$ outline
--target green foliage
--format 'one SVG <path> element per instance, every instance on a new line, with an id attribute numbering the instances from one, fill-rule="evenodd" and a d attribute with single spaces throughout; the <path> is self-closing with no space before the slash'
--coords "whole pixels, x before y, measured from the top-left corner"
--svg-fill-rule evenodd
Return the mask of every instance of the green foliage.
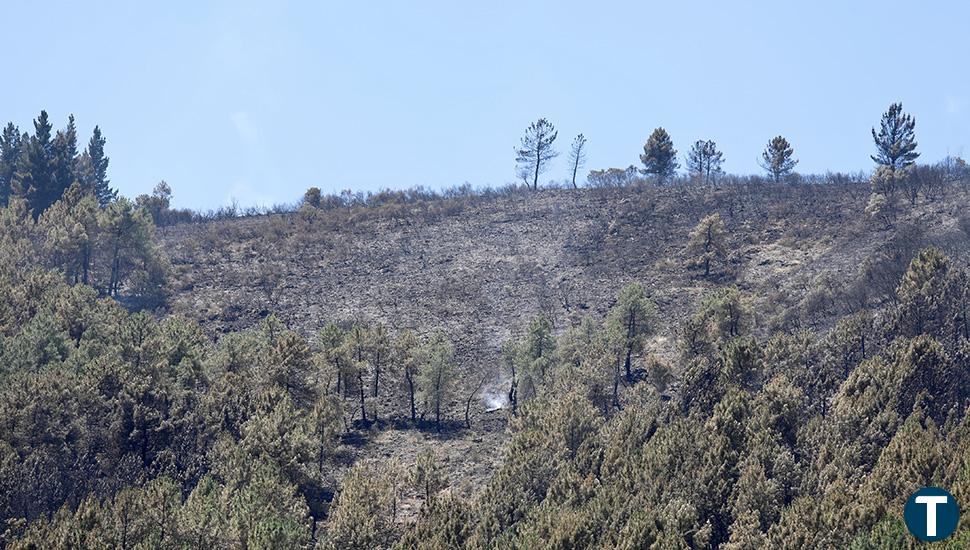
<path id="1" fill-rule="evenodd" d="M 546 317 L 541 315 L 530 323 L 526 333 L 519 342 L 507 342 L 504 352 L 509 377 L 511 378 L 513 407 L 519 402 L 534 398 L 539 394 L 549 381 L 556 358 L 556 343 L 553 333 L 552 322 Z"/>
<path id="2" fill-rule="evenodd" d="M 0 207 L 6 207 L 14 189 L 14 178 L 18 160 L 21 154 L 22 140 L 19 129 L 11 122 L 4 127 L 2 134 L 0 134 Z"/>
<path id="3" fill-rule="evenodd" d="M 99 270 L 99 286 L 110 296 L 118 295 L 126 281 L 131 285 L 133 294 L 146 306 L 159 305 L 167 293 L 165 279 L 170 268 L 166 258 L 159 249 L 154 234 L 154 227 L 151 217 L 146 211 L 137 208 L 125 198 L 121 198 L 99 212 L 99 225 L 103 243 L 97 262 Z"/>
<path id="4" fill-rule="evenodd" d="M 311 405 L 315 398 L 316 389 L 313 385 L 311 374 L 314 368 L 309 345 L 297 334 L 291 331 L 286 331 L 278 337 L 271 353 L 272 358 L 267 370 L 267 379 L 265 383 L 283 388 L 298 407 L 305 408 Z"/>
<path id="5" fill-rule="evenodd" d="M 516 150 L 517 175 L 527 184 L 532 180 L 532 189 L 538 189 L 538 176 L 548 169 L 548 163 L 558 155 L 553 146 L 558 134 L 554 126 L 544 118 L 540 118 L 528 127 L 521 141 L 520 145 Z"/>
<path id="6" fill-rule="evenodd" d="M 426 409 L 433 415 L 436 426 L 440 427 L 445 403 L 450 398 L 453 385 L 456 366 L 453 346 L 442 334 L 437 333 L 423 347 L 421 351 L 421 365 L 419 374 L 420 386 L 420 398 Z"/>
<path id="7" fill-rule="evenodd" d="M 684 350 L 689 357 L 701 355 L 711 355 L 722 348 L 726 342 L 743 334 L 750 322 L 748 308 L 740 291 L 737 287 L 732 286 L 715 290 L 704 297 L 698 310 L 685 324 L 683 335 Z"/>
<path id="8" fill-rule="evenodd" d="M 777 183 L 781 181 L 791 174 L 798 161 L 794 157 L 794 150 L 787 140 L 781 136 L 776 136 L 770 140 L 763 153 L 760 161 L 762 168 L 766 170 L 773 181 Z"/>
<path id="9" fill-rule="evenodd" d="M 418 456 L 411 471 L 410 480 L 416 491 L 427 501 L 431 501 L 435 500 L 440 492 L 448 487 L 449 483 L 446 472 L 433 451 L 427 449 Z"/>
<path id="10" fill-rule="evenodd" d="M 909 115 L 903 112 L 901 103 L 893 103 L 883 115 L 880 124 L 880 129 L 878 133 L 874 127 L 872 131 L 872 136 L 877 149 L 877 154 L 870 157 L 876 163 L 894 170 L 904 168 L 913 164 L 920 154 L 915 151 L 917 144 L 914 138 L 915 120 Z"/>
<path id="11" fill-rule="evenodd" d="M 970 287 L 966 273 L 953 267 L 950 261 L 939 249 L 931 247 L 920 251 L 910 264 L 897 289 L 897 307 L 893 313 L 893 332 L 901 337 L 912 337 L 922 334 L 928 334 L 947 344 L 952 345 L 968 337 L 968 314 L 970 310 Z"/>
<path id="12" fill-rule="evenodd" d="M 621 291 L 606 320 L 606 327 L 616 339 L 617 344 L 621 348 L 625 373 L 628 380 L 632 380 L 632 366 L 634 355 L 642 353 L 646 338 L 652 334 L 655 329 L 656 317 L 656 306 L 645 295 L 642 285 L 635 283 L 624 287 Z"/>
<path id="13" fill-rule="evenodd" d="M 94 197 L 101 208 L 105 207 L 117 198 L 117 191 L 110 187 L 110 181 L 107 177 L 107 170 L 109 163 L 109 159 L 105 154 L 104 147 L 106 142 L 99 127 L 95 126 L 87 148 L 79 160 L 81 176 L 85 192 Z"/>
<path id="14" fill-rule="evenodd" d="M 309 187 L 305 193 L 303 199 L 303 204 L 313 208 L 320 208 L 321 204 L 321 190 L 317 187 Z"/>
<path id="15" fill-rule="evenodd" d="M 83 195 L 80 185 L 75 183 L 66 191 L 61 199 L 52 205 L 41 215 L 38 225 L 38 229 L 45 239 L 44 247 L 50 256 L 50 263 L 63 271 L 69 282 L 87 284 L 91 282 L 92 264 L 99 236 L 98 207 L 96 199 L 90 195 Z"/>
<path id="16" fill-rule="evenodd" d="M 366 549 L 388 547 L 396 536 L 394 523 L 396 504 L 393 482 L 387 474 L 379 473 L 375 466 L 359 465 L 351 469 L 344 478 L 342 489 L 337 497 L 332 514 L 328 522 L 325 538 L 321 539 L 323 548 L 355 548 Z"/>
<path id="17" fill-rule="evenodd" d="M 675 175 L 679 165 L 677 158 L 677 152 L 669 135 L 664 128 L 658 127 L 651 134 L 644 146 L 644 153 L 640 155 L 641 162 L 644 166 L 644 173 L 656 177 L 659 183 L 664 184 Z"/>
<path id="18" fill-rule="evenodd" d="M 57 189 L 53 171 L 55 163 L 55 153 L 51 135 L 52 127 L 45 110 L 34 121 L 34 136 L 28 136 L 24 141 L 13 179 L 12 188 L 17 194 L 27 200 L 29 209 L 35 220 L 49 206 L 58 199 L 62 190 Z"/>
<path id="19" fill-rule="evenodd" d="M 146 194 L 140 195 L 135 199 L 135 205 L 149 214 L 156 225 L 160 225 L 163 220 L 163 216 L 169 211 L 172 194 L 172 188 L 164 181 L 160 181 L 153 189 L 150 195 Z"/>
<path id="20" fill-rule="evenodd" d="M 704 267 L 704 278 L 710 275 L 712 262 L 723 261 L 727 255 L 726 235 L 723 220 L 718 212 L 703 218 L 691 232 L 688 238 L 687 251 L 695 265 Z"/>
<path id="21" fill-rule="evenodd" d="M 397 542 L 396 548 L 417 548 L 421 550 L 434 550 L 442 548 L 462 548 L 470 538 L 473 513 L 468 503 L 461 498 L 446 492 L 443 496 L 432 500 L 422 507 L 416 522 L 406 534 Z"/>
<path id="22" fill-rule="evenodd" d="M 503 350 L 513 395 L 523 396 L 510 420 L 500 465 L 475 494 L 465 492 L 465 479 L 449 488 L 454 456 L 439 447 L 464 433 L 446 422 L 463 382 L 454 346 L 442 332 L 394 332 L 378 322 L 329 323 L 310 341 L 271 314 L 254 329 L 212 337 L 186 318 L 127 310 L 99 289 L 114 264 L 102 260 L 114 244 L 136 259 L 117 262 L 121 291 L 132 288 L 154 251 L 149 214 L 120 199 L 104 209 L 73 185 L 35 223 L 19 197 L 0 212 L 0 250 L 9 261 L 0 266 L 0 545 L 13 548 L 131 547 L 330 548 L 645 548 L 881 548 L 913 545 L 899 519 L 902 502 L 917 486 L 947 486 L 962 502 L 970 498 L 970 343 L 967 332 L 967 273 L 937 249 L 922 250 L 901 276 L 893 304 L 832 319 L 826 316 L 786 333 L 768 334 L 754 321 L 752 300 L 735 287 L 714 288 L 683 323 L 665 326 L 641 284 L 627 285 L 602 319 L 588 317 L 558 332 L 549 317 L 536 318 Z M 427 416 L 444 432 L 424 434 L 434 448 L 411 459 L 405 472 L 354 454 L 390 429 L 424 429 Z M 79 257 L 87 244 L 92 248 L 88 287 Z M 680 356 L 661 346 L 679 328 Z M 950 545 L 967 544 L 965 524 Z M 133 233 L 117 231 L 121 222 L 133 224 Z"/>

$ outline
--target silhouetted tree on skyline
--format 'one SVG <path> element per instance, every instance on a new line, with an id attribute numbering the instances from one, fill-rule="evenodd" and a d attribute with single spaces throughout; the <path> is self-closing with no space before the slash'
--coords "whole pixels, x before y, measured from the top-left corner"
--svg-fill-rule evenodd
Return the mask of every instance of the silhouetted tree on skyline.
<path id="1" fill-rule="evenodd" d="M 677 152 L 674 148 L 671 138 L 664 128 L 660 127 L 655 129 L 644 146 L 644 153 L 639 157 L 644 166 L 644 173 L 655 176 L 659 183 L 664 183 L 676 174 L 679 164 L 676 159 Z"/>
<path id="2" fill-rule="evenodd" d="M 877 154 L 870 156 L 877 164 L 888 167 L 894 170 L 904 168 L 913 164 L 920 154 L 914 150 L 918 145 L 914 138 L 915 120 L 909 115 L 903 112 L 901 103 L 893 103 L 882 117 L 878 134 L 875 128 L 871 130 L 873 138 L 877 148 Z"/>
<path id="3" fill-rule="evenodd" d="M 521 141 L 520 146 L 516 151 L 516 159 L 519 175 L 528 183 L 527 177 L 531 177 L 533 190 L 538 188 L 538 176 L 548 168 L 548 162 L 559 155 L 553 148 L 553 144 L 557 136 L 557 132 L 554 126 L 544 118 L 541 118 L 528 127 Z"/>
<path id="4" fill-rule="evenodd" d="M 794 151 L 788 141 L 782 136 L 776 136 L 769 141 L 762 155 L 761 165 L 769 174 L 776 183 L 781 181 L 792 172 L 799 161 L 793 158 Z"/>
<path id="5" fill-rule="evenodd" d="M 716 143 L 711 140 L 698 140 L 693 145 L 688 155 L 687 162 L 687 167 L 690 174 L 697 177 L 703 177 L 706 184 L 711 184 L 719 174 L 723 172 L 722 168 L 723 160 L 723 153 L 717 149 Z"/>
<path id="6" fill-rule="evenodd" d="M 578 187 L 576 183 L 576 178 L 578 170 L 583 167 L 586 161 L 586 155 L 585 148 L 587 140 L 582 133 L 575 137 L 571 146 L 569 157 L 571 173 L 571 182 L 574 189 Z"/>

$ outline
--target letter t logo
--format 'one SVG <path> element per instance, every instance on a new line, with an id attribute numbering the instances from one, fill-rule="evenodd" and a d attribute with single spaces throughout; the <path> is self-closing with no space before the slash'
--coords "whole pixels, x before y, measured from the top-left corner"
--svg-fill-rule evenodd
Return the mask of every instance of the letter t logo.
<path id="1" fill-rule="evenodd" d="M 937 514 L 936 505 L 947 503 L 947 497 L 944 495 L 936 496 L 922 495 L 915 498 L 916 504 L 926 504 L 926 535 L 929 537 L 935 537 L 937 534 Z"/>

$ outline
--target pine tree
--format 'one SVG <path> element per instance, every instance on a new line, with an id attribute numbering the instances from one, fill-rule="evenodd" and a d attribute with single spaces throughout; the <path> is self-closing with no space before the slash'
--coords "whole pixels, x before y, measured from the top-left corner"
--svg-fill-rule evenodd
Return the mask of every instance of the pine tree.
<path id="1" fill-rule="evenodd" d="M 103 238 L 96 263 L 100 274 L 98 286 L 106 295 L 116 296 L 126 283 L 130 283 L 133 291 L 148 305 L 155 303 L 164 298 L 166 290 L 164 286 L 169 266 L 155 239 L 155 231 L 150 216 L 142 209 L 136 209 L 129 200 L 123 198 L 113 202 L 98 214 L 99 231 Z"/>
<path id="2" fill-rule="evenodd" d="M 73 115 L 69 115 L 68 126 L 63 130 L 59 130 L 56 134 L 52 145 L 53 157 L 53 191 L 55 200 L 59 200 L 63 194 L 78 178 L 78 170 L 79 160 L 77 146 L 77 132 Z"/>
<path id="3" fill-rule="evenodd" d="M 367 367 L 367 332 L 366 327 L 359 323 L 355 323 L 348 332 L 344 341 L 343 362 L 344 372 L 342 376 L 344 383 L 344 397 L 356 393 L 359 404 L 361 419 L 364 423 L 368 422 L 365 394 L 366 392 L 364 378 Z"/>
<path id="4" fill-rule="evenodd" d="M 660 184 L 665 183 L 676 174 L 679 164 L 676 159 L 677 153 L 673 146 L 672 140 L 664 128 L 660 127 L 655 129 L 644 146 L 644 153 L 640 155 L 640 159 L 644 166 L 644 173 L 655 176 Z"/>
<path id="5" fill-rule="evenodd" d="M 792 172 L 799 161 L 793 158 L 794 151 L 788 141 L 782 136 L 776 136 L 769 141 L 762 155 L 761 165 L 769 174 L 776 183 L 780 182 Z"/>
<path id="6" fill-rule="evenodd" d="M 44 246 L 51 259 L 52 263 L 63 271 L 69 283 L 89 284 L 92 264 L 98 233 L 97 204 L 93 197 L 82 195 L 80 186 L 75 182 L 63 195 L 61 199 L 54 203 L 42 214 L 37 226 L 45 236 Z"/>
<path id="7" fill-rule="evenodd" d="M 379 470 L 373 466 L 365 464 L 356 464 L 344 477 L 342 487 L 335 500 L 333 510 L 328 522 L 326 537 L 321 547 L 326 549 L 361 548 L 388 548 L 394 536 L 394 520 L 396 500 L 392 482 L 386 468 Z"/>
<path id="8" fill-rule="evenodd" d="M 135 202 L 138 207 L 143 209 L 148 212 L 156 225 L 163 225 L 165 214 L 169 211 L 172 195 L 172 188 L 163 180 L 156 184 L 153 189 L 151 195 L 147 194 L 142 194 L 136 197 Z"/>
<path id="9" fill-rule="evenodd" d="M 110 187 L 110 182 L 107 178 L 107 170 L 109 163 L 109 159 L 104 152 L 105 140 L 99 127 L 95 126 L 92 136 L 80 161 L 85 192 L 94 195 L 97 199 L 100 206 L 104 208 L 117 197 L 117 191 Z"/>
<path id="10" fill-rule="evenodd" d="M 705 184 L 709 185 L 715 182 L 718 175 L 722 174 L 723 153 L 717 149 L 716 143 L 711 140 L 698 140 L 693 145 L 688 155 L 687 162 L 687 167 L 690 174 L 695 177 L 703 177 Z"/>
<path id="11" fill-rule="evenodd" d="M 321 360 L 327 370 L 329 375 L 335 382 L 333 393 L 339 396 L 346 393 L 343 375 L 345 370 L 344 344 L 345 334 L 335 323 L 329 322 L 320 332 L 317 337 L 317 341 L 320 348 Z M 327 382 L 327 392 L 330 386 Z"/>
<path id="12" fill-rule="evenodd" d="M 447 471 L 440 462 L 433 450 L 429 449 L 417 455 L 410 477 L 410 482 L 421 496 L 428 502 L 435 500 L 438 494 L 449 486 Z"/>
<path id="13" fill-rule="evenodd" d="M 368 336 L 368 341 L 369 361 L 372 367 L 373 375 L 371 396 L 375 398 L 379 396 L 379 391 L 382 371 L 386 368 L 390 352 L 391 344 L 387 329 L 383 323 L 378 322 L 370 329 Z"/>
<path id="14" fill-rule="evenodd" d="M 302 337 L 291 331 L 286 331 L 278 339 L 272 355 L 272 361 L 268 368 L 268 381 L 281 387 L 286 391 L 298 407 L 308 407 L 315 401 L 316 397 L 311 373 L 313 368 L 309 346 Z"/>
<path id="15" fill-rule="evenodd" d="M 338 444 L 342 417 L 342 409 L 338 398 L 331 395 L 320 395 L 308 416 L 309 424 L 309 435 L 317 468 L 317 474 L 321 479 L 324 475 L 326 462 L 332 455 Z"/>
<path id="16" fill-rule="evenodd" d="M 586 144 L 587 140 L 583 134 L 579 134 L 574 139 L 570 148 L 569 161 L 571 172 L 571 182 L 574 189 L 578 187 L 576 183 L 577 172 L 583 167 L 586 161 Z"/>
<path id="17" fill-rule="evenodd" d="M 880 129 L 878 133 L 874 127 L 871 131 L 877 150 L 877 154 L 871 156 L 872 160 L 881 166 L 885 166 L 893 170 L 904 168 L 913 164 L 920 154 L 915 151 L 917 144 L 914 138 L 915 121 L 910 115 L 903 112 L 901 103 L 893 103 L 883 115 L 880 124 Z"/>
<path id="18" fill-rule="evenodd" d="M 898 336 L 913 337 L 926 333 L 942 340 L 945 332 L 953 326 L 957 314 L 950 309 L 959 302 L 954 291 L 959 289 L 951 283 L 954 277 L 954 270 L 948 257 L 937 247 L 929 247 L 922 250 L 912 260 L 897 289 L 897 306 L 892 317 L 894 331 Z"/>
<path id="19" fill-rule="evenodd" d="M 721 260 L 727 256 L 726 239 L 723 220 L 718 212 L 704 217 L 691 232 L 688 240 L 687 249 L 696 264 L 704 267 L 704 278 L 710 274 L 712 261 Z"/>
<path id="20" fill-rule="evenodd" d="M 541 118 L 528 127 L 519 147 L 516 151 L 516 161 L 518 165 L 518 173 L 526 182 L 531 178 L 533 190 L 538 188 L 538 176 L 546 170 L 549 162 L 559 154 L 553 148 L 553 144 L 557 136 L 557 132 L 554 126 L 544 118 Z"/>
<path id="21" fill-rule="evenodd" d="M 452 345 L 442 334 L 438 333 L 425 345 L 422 353 L 423 361 L 420 374 L 420 383 L 422 398 L 426 406 L 433 414 L 436 427 L 440 429 L 444 405 L 451 395 L 455 368 L 454 349 Z"/>
<path id="22" fill-rule="evenodd" d="M 19 160 L 14 178 L 13 188 L 17 194 L 25 197 L 35 221 L 45 209 L 59 198 L 55 191 L 53 146 L 51 136 L 52 125 L 49 121 L 46 111 L 42 111 L 34 122 L 35 134 L 28 139 L 26 143 L 22 144 L 23 150 Z"/>
<path id="23" fill-rule="evenodd" d="M 182 543 L 195 548 L 210 548 L 217 547 L 219 541 L 224 540 L 226 528 L 226 518 L 223 512 L 221 493 L 224 488 L 210 476 L 206 475 L 198 482 L 185 501 L 178 514 L 179 532 L 179 537 Z"/>
<path id="24" fill-rule="evenodd" d="M 516 347 L 515 351 L 516 373 L 520 387 L 518 391 L 522 398 L 535 397 L 546 382 L 548 373 L 553 364 L 555 357 L 556 343 L 552 333 L 553 329 L 552 322 L 544 315 L 540 315 L 531 322 L 523 339 Z"/>
<path id="25" fill-rule="evenodd" d="M 19 129 L 11 122 L 4 127 L 2 135 L 0 135 L 0 207 L 6 206 L 13 191 L 13 181 L 19 158 L 21 154 L 21 135 Z"/>
<path id="26" fill-rule="evenodd" d="M 401 372 L 403 385 L 406 393 L 409 417 L 412 422 L 417 422 L 417 410 L 416 401 L 418 378 L 420 371 L 419 345 L 417 339 L 411 331 L 403 331 L 396 339 L 393 350 L 395 359 Z"/>
<path id="27" fill-rule="evenodd" d="M 656 306 L 645 296 L 643 286 L 635 282 L 623 288 L 620 292 L 616 302 L 610 311 L 607 320 L 607 326 L 613 329 L 620 339 L 625 374 L 628 381 L 632 381 L 632 361 L 634 356 L 642 351 L 646 337 L 653 333 L 655 329 Z"/>
<path id="28" fill-rule="evenodd" d="M 744 331 L 748 316 L 747 307 L 739 289 L 735 286 L 715 290 L 705 296 L 698 311 L 688 320 L 684 329 L 684 347 L 688 356 L 710 354 L 724 346 L 726 342 L 741 335 Z"/>

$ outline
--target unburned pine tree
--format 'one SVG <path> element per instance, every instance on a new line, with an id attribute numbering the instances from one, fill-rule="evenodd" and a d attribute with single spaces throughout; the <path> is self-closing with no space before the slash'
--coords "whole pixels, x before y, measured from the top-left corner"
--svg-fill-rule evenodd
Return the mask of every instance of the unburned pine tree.
<path id="1" fill-rule="evenodd" d="M 35 132 L 33 136 L 24 135 L 21 140 L 21 153 L 18 159 L 11 185 L 13 192 L 27 200 L 28 207 L 36 221 L 44 210 L 59 198 L 61 193 L 56 190 L 53 171 L 54 155 L 51 132 L 52 127 L 46 111 L 42 111 L 34 121 Z"/>
<path id="2" fill-rule="evenodd" d="M 353 392 L 358 395 L 362 422 L 368 422 L 365 398 L 365 384 L 364 379 L 367 363 L 367 335 L 366 328 L 360 324 L 355 324 L 348 332 L 344 341 L 344 371 L 343 376 L 345 387 L 345 396 Z"/>
<path id="3" fill-rule="evenodd" d="M 409 477 L 412 485 L 423 498 L 429 503 L 434 500 L 440 492 L 449 486 L 449 482 L 447 472 L 432 449 L 427 449 L 417 456 Z"/>
<path id="4" fill-rule="evenodd" d="M 912 116 L 903 112 L 901 103 L 893 103 L 883 115 L 880 124 L 880 130 L 872 129 L 872 136 L 877 149 L 877 154 L 870 157 L 879 165 L 893 170 L 902 169 L 912 165 L 919 156 L 915 149 L 918 145 L 914 138 L 915 122 Z"/>
<path id="5" fill-rule="evenodd" d="M 644 153 L 640 155 L 640 159 L 644 166 L 644 173 L 657 177 L 658 183 L 664 184 L 675 175 L 679 165 L 677 161 L 677 154 L 670 136 L 664 128 L 658 127 L 652 133 L 643 147 Z"/>
<path id="6" fill-rule="evenodd" d="M 98 224 L 100 236 L 97 257 L 95 263 L 100 276 L 95 285 L 108 296 L 117 296 L 125 285 L 146 306 L 153 306 L 162 302 L 167 292 L 166 281 L 170 268 L 168 260 L 157 243 L 155 228 L 150 215 L 144 209 L 136 208 L 127 198 L 120 198 L 98 212 Z"/>
<path id="7" fill-rule="evenodd" d="M 106 142 L 99 127 L 95 126 L 87 148 L 79 159 L 79 175 L 86 194 L 94 196 L 101 208 L 105 207 L 117 198 L 117 191 L 110 187 L 110 181 L 107 177 L 107 170 L 110 160 L 105 154 L 104 147 Z"/>
<path id="8" fill-rule="evenodd" d="M 446 401 L 450 398 L 453 385 L 453 379 L 456 368 L 453 345 L 440 333 L 436 333 L 422 349 L 422 365 L 420 375 L 421 396 L 427 410 L 433 414 L 436 428 L 440 430 L 443 408 Z"/>
<path id="9" fill-rule="evenodd" d="M 538 189 L 538 176 L 548 169 L 548 165 L 558 154 L 553 145 L 557 137 L 557 132 L 554 126 L 544 118 L 541 118 L 529 126 L 521 140 L 520 147 L 516 149 L 517 174 L 527 183 L 532 180 L 531 185 L 533 189 Z"/>
<path id="10" fill-rule="evenodd" d="M 317 342 L 320 350 L 319 361 L 324 367 L 328 373 L 328 379 L 326 383 L 326 391 L 330 390 L 330 380 L 334 380 L 333 393 L 339 396 L 346 391 L 345 370 L 345 358 L 344 354 L 345 348 L 344 344 L 345 334 L 334 322 L 329 322 L 320 332 L 317 336 Z"/>
<path id="11" fill-rule="evenodd" d="M 391 341 L 384 323 L 377 322 L 369 331 L 368 338 L 368 347 L 370 363 L 373 369 L 372 392 L 372 397 L 377 398 L 379 395 L 379 387 L 381 374 L 391 350 Z"/>
<path id="12" fill-rule="evenodd" d="M 762 154 L 762 158 L 759 162 L 775 183 L 779 183 L 784 179 L 791 174 L 798 161 L 794 156 L 793 148 L 785 138 L 779 135 L 771 139 Z"/>
<path id="13" fill-rule="evenodd" d="M 607 328 L 617 335 L 622 351 L 623 362 L 625 375 L 628 381 L 632 381 L 632 363 L 634 355 L 638 354 L 642 351 L 646 338 L 655 330 L 656 306 L 645 295 L 643 286 L 638 283 L 633 283 L 623 288 L 609 314 L 606 322 Z"/>
<path id="14" fill-rule="evenodd" d="M 11 122 L 4 127 L 2 134 L 0 134 L 0 207 L 6 206 L 13 191 L 13 181 L 18 161 L 21 154 L 22 137 L 18 127 Z"/>
<path id="15" fill-rule="evenodd" d="M 417 422 L 417 412 L 416 397 L 418 389 L 418 378 L 420 374 L 421 362 L 419 343 L 412 331 L 404 331 L 396 338 L 392 351 L 397 367 L 400 371 L 407 399 L 407 409 L 411 422 Z"/>
<path id="16" fill-rule="evenodd" d="M 44 247 L 52 264 L 64 273 L 69 283 L 89 284 L 95 246 L 99 238 L 98 215 L 98 204 L 93 196 L 83 195 L 81 188 L 76 182 L 64 193 L 63 197 L 48 208 L 41 216 L 38 226 L 44 237 Z"/>
<path id="17" fill-rule="evenodd" d="M 704 277 L 710 276 L 712 261 L 722 261 L 727 255 L 724 221 L 718 212 L 704 217 L 690 233 L 687 246 L 688 253 L 692 258 L 693 263 L 704 268 Z"/>
<path id="18" fill-rule="evenodd" d="M 344 478 L 340 490 L 335 500 L 333 510 L 326 525 L 326 533 L 319 547 L 326 549 L 361 548 L 389 548 L 397 535 L 395 526 L 396 500 L 393 476 L 396 472 L 388 473 L 386 468 L 381 468 L 368 464 L 356 464 Z"/>

